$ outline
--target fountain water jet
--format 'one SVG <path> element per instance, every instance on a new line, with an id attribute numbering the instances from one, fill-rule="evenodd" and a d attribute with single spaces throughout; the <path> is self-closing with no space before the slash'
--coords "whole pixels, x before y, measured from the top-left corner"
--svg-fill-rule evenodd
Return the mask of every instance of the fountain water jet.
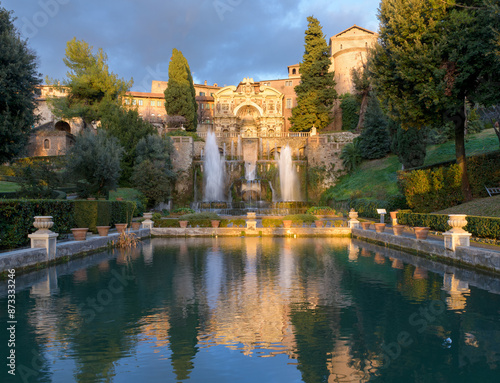
<path id="1" fill-rule="evenodd" d="M 292 160 L 292 151 L 289 145 L 286 145 L 281 151 L 278 161 L 278 165 L 280 181 L 281 197 L 282 201 L 299 201 L 300 199 L 299 182 L 296 171 L 293 165 Z"/>
<path id="2" fill-rule="evenodd" d="M 204 178 L 204 201 L 224 201 L 225 199 L 224 193 L 225 159 L 219 152 L 219 148 L 216 141 L 216 137 L 214 132 L 209 132 L 206 139 L 205 148 L 204 167 L 205 171 Z"/>

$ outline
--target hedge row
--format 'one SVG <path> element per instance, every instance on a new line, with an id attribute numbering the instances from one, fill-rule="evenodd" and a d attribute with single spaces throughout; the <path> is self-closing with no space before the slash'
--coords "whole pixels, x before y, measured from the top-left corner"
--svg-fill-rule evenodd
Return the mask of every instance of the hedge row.
<path id="1" fill-rule="evenodd" d="M 66 234 L 71 233 L 71 228 L 80 227 L 88 227 L 90 231 L 97 232 L 96 226 L 106 226 L 118 223 L 131 223 L 135 209 L 135 203 L 126 201 L 48 200 L 0 200 L 0 249 L 13 249 L 27 245 L 29 241 L 27 235 L 37 230 L 33 226 L 34 216 L 53 216 L 54 225 L 51 230 L 60 234 Z"/>
<path id="2" fill-rule="evenodd" d="M 461 171 L 457 164 L 453 164 L 445 166 L 440 165 L 436 167 L 403 172 L 398 173 L 399 184 L 410 208 L 419 212 L 425 213 L 440 210 L 457 205 L 463 201 L 463 197 L 461 187 Z M 500 185 L 500 152 L 496 151 L 491 153 L 476 156 L 468 157 L 467 161 L 467 165 L 469 180 L 473 196 L 477 198 L 482 197 L 487 197 L 488 195 L 485 189 L 485 185 L 489 187 Z"/>
<path id="3" fill-rule="evenodd" d="M 340 211 L 347 215 L 350 210 L 353 209 L 358 213 L 360 217 L 380 219 L 380 214 L 377 213 L 377 209 L 386 209 L 387 213 L 401 209 L 407 208 L 405 199 L 403 195 L 393 195 L 387 200 L 354 199 L 342 201 L 331 201 L 330 203 L 335 210 Z"/>
<path id="4" fill-rule="evenodd" d="M 398 212 L 398 223 L 404 225 L 415 227 L 430 227 L 432 230 L 442 232 L 449 230 L 451 228 L 447 223 L 449 216 L 440 214 L 434 214 L 414 213 L 406 210 Z M 475 237 L 494 239 L 500 239 L 500 218 L 487 217 L 467 216 L 467 225 L 463 228 Z"/>

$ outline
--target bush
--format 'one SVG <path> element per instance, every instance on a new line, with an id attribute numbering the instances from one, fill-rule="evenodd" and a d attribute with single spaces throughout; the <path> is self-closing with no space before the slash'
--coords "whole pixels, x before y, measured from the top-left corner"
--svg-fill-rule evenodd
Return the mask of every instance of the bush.
<path id="1" fill-rule="evenodd" d="M 336 213 L 336 211 L 330 207 L 328 206 L 314 206 L 307 209 L 306 214 L 319 215 L 335 215 Z"/>
<path id="2" fill-rule="evenodd" d="M 315 216 L 310 214 L 293 214 L 295 215 L 289 215 L 285 216 L 282 220 L 291 220 L 293 225 L 301 225 L 304 223 L 309 225 L 313 223 L 319 219 Z"/>
<path id="3" fill-rule="evenodd" d="M 233 227 L 245 227 L 246 225 L 246 220 L 244 219 L 233 219 L 229 220 L 230 221 L 228 222 L 233 224 Z"/>
<path id="4" fill-rule="evenodd" d="M 171 211 L 171 214 L 174 215 L 182 215 L 191 214 L 195 214 L 195 210 L 185 207 L 181 207 L 183 208 L 178 208 Z"/>
<path id="5" fill-rule="evenodd" d="M 158 219 L 153 219 L 154 223 L 154 227 L 163 228 L 180 228 L 179 220 L 175 219 L 162 219 L 161 217 Z"/>
<path id="6" fill-rule="evenodd" d="M 448 230 L 451 228 L 447 223 L 449 216 L 441 214 L 430 214 L 414 213 L 408 210 L 398 212 L 398 223 L 405 225 L 416 227 L 430 227 L 431 230 L 443 232 Z M 495 239 L 500 239 L 500 218 L 469 216 L 466 217 L 467 225 L 463 228 L 475 237 Z"/>
<path id="7" fill-rule="evenodd" d="M 342 111 L 342 130 L 353 130 L 357 128 L 358 123 L 359 119 L 360 103 L 357 98 L 357 97 L 349 93 L 346 93 L 340 96 L 341 101 L 340 107 Z"/>
<path id="8" fill-rule="evenodd" d="M 359 145 L 359 139 L 354 139 L 353 143 L 349 143 L 343 147 L 341 153 L 340 158 L 342 161 L 343 166 L 347 173 L 351 173 L 358 168 L 362 161 L 362 157 L 361 152 Z"/>
<path id="9" fill-rule="evenodd" d="M 196 213 L 186 214 L 179 217 L 179 220 L 188 220 L 186 221 L 203 219 L 214 220 L 221 220 L 221 218 L 217 213 L 209 212 L 205 212 L 201 213 Z"/>
<path id="10" fill-rule="evenodd" d="M 263 219 L 262 220 L 262 224 L 264 228 L 276 228 L 282 226 L 282 221 L 284 220 L 280 219 L 265 218 Z"/>

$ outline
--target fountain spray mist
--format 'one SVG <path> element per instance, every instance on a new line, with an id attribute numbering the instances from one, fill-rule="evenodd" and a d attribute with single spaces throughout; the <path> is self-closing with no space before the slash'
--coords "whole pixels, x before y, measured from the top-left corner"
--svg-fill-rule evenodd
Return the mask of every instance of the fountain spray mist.
<path id="1" fill-rule="evenodd" d="M 220 155 L 218 146 L 216 140 L 215 132 L 208 132 L 205 145 L 204 170 L 204 201 L 225 201 L 224 191 L 225 163 L 225 158 Z"/>
<path id="2" fill-rule="evenodd" d="M 282 201 L 298 201 L 302 198 L 300 198 L 299 182 L 296 171 L 293 165 L 292 160 L 292 151 L 289 145 L 286 145 L 281 151 L 278 162 L 279 173 L 280 181 L 281 197 Z"/>

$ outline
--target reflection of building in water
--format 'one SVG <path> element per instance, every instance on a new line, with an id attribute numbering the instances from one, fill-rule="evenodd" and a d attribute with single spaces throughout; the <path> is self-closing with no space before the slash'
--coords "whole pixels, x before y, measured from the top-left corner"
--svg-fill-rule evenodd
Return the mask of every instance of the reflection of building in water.
<path id="1" fill-rule="evenodd" d="M 155 345 L 155 347 L 159 349 L 158 352 L 165 352 L 167 349 L 161 350 L 169 344 L 169 335 L 168 331 L 170 330 L 170 318 L 167 312 L 159 312 L 154 314 L 142 317 L 139 323 L 142 328 L 142 334 L 146 335 Z"/>
<path id="2" fill-rule="evenodd" d="M 337 340 L 335 343 L 335 347 L 328 361 L 327 366 L 330 374 L 328 378 L 328 383 L 345 382 L 367 382 L 370 380 L 370 376 L 376 372 L 378 363 L 376 360 L 371 361 L 367 359 L 365 361 L 365 365 L 364 369 L 357 368 L 357 367 L 353 360 L 351 353 L 351 348 L 348 341 L 342 340 Z"/>
<path id="3" fill-rule="evenodd" d="M 466 307 L 466 302 L 470 292 L 469 286 L 467 282 L 459 280 L 454 274 L 446 273 L 445 272 L 443 282 L 443 290 L 447 291 L 451 295 L 446 298 L 446 302 L 450 310 L 464 310 Z"/>

